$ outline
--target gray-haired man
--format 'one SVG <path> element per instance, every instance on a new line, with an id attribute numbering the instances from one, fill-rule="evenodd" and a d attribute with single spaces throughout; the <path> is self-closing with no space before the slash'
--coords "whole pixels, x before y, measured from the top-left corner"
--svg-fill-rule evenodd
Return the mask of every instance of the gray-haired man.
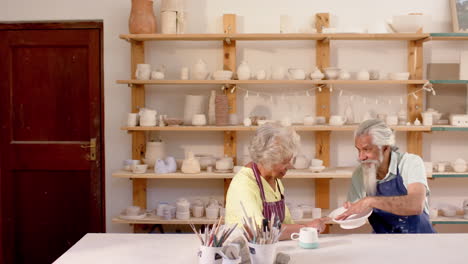
<path id="1" fill-rule="evenodd" d="M 362 122 L 355 133 L 355 146 L 358 150 L 360 166 L 354 171 L 350 188 L 348 194 L 348 201 L 344 204 L 348 210 L 338 217 L 337 220 L 344 219 L 353 214 L 365 212 L 369 210 L 374 210 L 369 219 L 375 233 L 434 233 L 428 214 L 428 202 L 429 190 L 423 161 L 418 155 L 397 152 L 394 133 L 384 122 L 374 119 Z"/>

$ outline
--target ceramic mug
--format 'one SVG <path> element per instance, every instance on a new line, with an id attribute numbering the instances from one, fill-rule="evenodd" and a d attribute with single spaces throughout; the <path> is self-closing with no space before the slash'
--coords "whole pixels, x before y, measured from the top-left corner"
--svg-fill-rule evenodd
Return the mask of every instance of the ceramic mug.
<path id="1" fill-rule="evenodd" d="M 276 256 L 276 251 L 277 243 L 273 244 L 254 244 L 249 242 L 248 244 L 251 261 L 252 264 L 273 264 L 275 260 Z"/>
<path id="2" fill-rule="evenodd" d="M 347 119 L 345 116 L 336 115 L 332 115 L 330 118 L 329 124 L 332 125 L 344 125 L 342 124 L 346 123 Z"/>
<path id="3" fill-rule="evenodd" d="M 294 240 L 299 241 L 299 245 L 301 248 L 308 249 L 313 249 L 318 248 L 319 244 L 318 241 L 318 232 L 316 228 L 310 227 L 305 227 L 301 228 L 299 233 L 295 233 L 291 234 L 291 239 Z"/>
<path id="4" fill-rule="evenodd" d="M 222 260 L 222 256 L 218 253 L 221 251 L 222 247 L 214 247 L 200 246 L 198 253 L 199 262 L 197 263 L 202 264 L 222 264 L 223 258 Z"/>

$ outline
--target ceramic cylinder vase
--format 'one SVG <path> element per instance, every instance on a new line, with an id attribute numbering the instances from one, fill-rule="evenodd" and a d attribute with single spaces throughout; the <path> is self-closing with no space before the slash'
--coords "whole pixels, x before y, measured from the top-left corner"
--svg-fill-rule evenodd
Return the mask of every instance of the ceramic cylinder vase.
<path id="1" fill-rule="evenodd" d="M 190 124 L 192 123 L 192 119 L 195 114 L 205 114 L 206 112 L 206 97 L 202 95 L 187 95 L 185 96 L 184 117 L 184 124 Z"/>
<path id="2" fill-rule="evenodd" d="M 146 150 L 144 162 L 149 165 L 147 166 L 150 168 L 154 167 L 157 160 L 162 158 L 163 160 L 166 155 L 165 150 L 165 146 L 164 142 L 147 142 L 146 146 Z"/>
<path id="3" fill-rule="evenodd" d="M 214 90 L 212 90 L 209 98 L 208 111 L 208 124 L 210 125 L 214 125 L 216 124 L 215 103 L 216 95 L 216 91 Z"/>
<path id="4" fill-rule="evenodd" d="M 216 125 L 219 126 L 224 126 L 229 125 L 229 108 L 228 99 L 227 95 L 216 95 L 215 103 L 215 107 Z"/>
<path id="5" fill-rule="evenodd" d="M 132 34 L 152 34 L 156 33 L 156 20 L 153 9 L 153 0 L 132 0 L 132 4 L 131 11 L 129 18 L 129 32 Z"/>
<path id="6" fill-rule="evenodd" d="M 163 11 L 165 12 L 161 12 L 161 33 L 166 34 L 176 34 L 177 32 L 177 12 L 173 11 Z"/>

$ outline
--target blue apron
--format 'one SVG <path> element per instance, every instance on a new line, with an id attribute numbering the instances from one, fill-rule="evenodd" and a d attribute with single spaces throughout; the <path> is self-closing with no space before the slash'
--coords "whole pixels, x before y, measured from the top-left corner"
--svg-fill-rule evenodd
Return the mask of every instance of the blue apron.
<path id="1" fill-rule="evenodd" d="M 426 212 L 421 213 L 420 215 L 402 216 L 397 215 L 375 208 L 374 207 L 373 212 L 369 218 L 369 221 L 373 228 L 375 233 L 435 233 L 430 221 L 429 216 Z M 394 179 L 381 183 L 377 184 L 376 196 L 398 196 L 407 195 L 407 190 L 403 183 L 403 178 L 401 177 L 397 164 L 397 174 Z"/>

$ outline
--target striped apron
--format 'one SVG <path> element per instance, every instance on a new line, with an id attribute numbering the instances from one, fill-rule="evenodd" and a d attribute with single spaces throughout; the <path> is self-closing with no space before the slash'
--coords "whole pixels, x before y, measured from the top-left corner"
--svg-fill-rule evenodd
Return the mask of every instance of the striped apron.
<path id="1" fill-rule="evenodd" d="M 263 185 L 261 180 L 261 176 L 257 166 L 254 162 L 252 166 L 252 167 L 257 183 L 259 187 L 262 200 L 263 208 L 263 217 L 269 220 L 270 219 L 272 214 L 274 213 L 276 217 L 278 217 L 281 223 L 284 221 L 285 215 L 285 205 L 284 196 L 281 190 L 277 179 L 275 180 L 276 182 L 277 187 L 281 195 L 281 200 L 274 202 L 266 202 L 266 200 Z"/>

